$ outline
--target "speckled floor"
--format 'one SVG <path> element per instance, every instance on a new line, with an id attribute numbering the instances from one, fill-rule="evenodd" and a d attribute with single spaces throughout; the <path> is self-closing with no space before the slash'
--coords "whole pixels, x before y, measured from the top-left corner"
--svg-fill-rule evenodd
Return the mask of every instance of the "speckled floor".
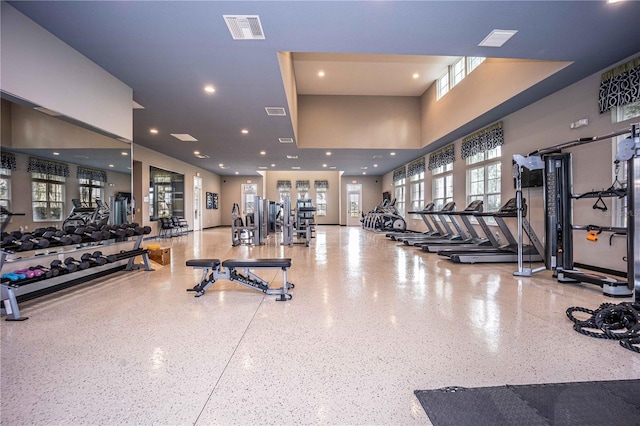
<path id="1" fill-rule="evenodd" d="M 430 424 L 412 391 L 456 385 L 465 387 L 554 382 L 640 378 L 640 356 L 611 342 L 575 334 L 564 312 L 570 306 L 596 307 L 606 300 L 597 287 L 557 284 L 546 271 L 529 278 L 515 278 L 513 264 L 456 265 L 435 255 L 403 247 L 382 236 L 355 228 L 320 226 L 311 247 L 285 247 L 273 242 L 261 247 L 231 247 L 229 228 L 208 230 L 162 241 L 172 249 L 172 264 L 152 271 L 121 272 L 77 287 L 20 304 L 22 314 L 31 318 L 24 322 L 1 322 L 1 425 L 157 425 L 272 424 L 391 425 Z M 199 299 L 184 290 L 197 282 L 201 273 L 185 266 L 185 259 L 197 258 L 292 257 L 288 280 L 296 284 L 291 302 L 276 302 L 274 297 L 222 280 Z M 258 274 L 281 285 L 279 273 L 267 269 Z"/>

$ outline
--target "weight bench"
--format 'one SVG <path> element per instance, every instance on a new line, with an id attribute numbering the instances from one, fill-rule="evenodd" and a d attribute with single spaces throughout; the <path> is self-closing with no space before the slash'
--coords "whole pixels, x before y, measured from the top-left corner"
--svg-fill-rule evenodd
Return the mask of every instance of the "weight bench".
<path id="1" fill-rule="evenodd" d="M 187 290 L 196 292 L 195 298 L 203 295 L 207 289 L 219 279 L 226 279 L 265 293 L 279 295 L 278 301 L 284 301 L 292 299 L 292 295 L 287 293 L 288 289 L 294 288 L 294 284 L 287 282 L 287 270 L 291 265 L 291 258 L 269 258 L 265 259 L 229 259 L 221 262 L 220 259 L 194 259 L 186 261 L 186 265 L 198 269 L 203 269 L 202 277 L 199 283 Z M 251 272 L 254 269 L 281 269 L 283 276 L 283 288 L 271 289 L 268 282 Z M 244 270 L 245 275 L 237 271 Z"/>

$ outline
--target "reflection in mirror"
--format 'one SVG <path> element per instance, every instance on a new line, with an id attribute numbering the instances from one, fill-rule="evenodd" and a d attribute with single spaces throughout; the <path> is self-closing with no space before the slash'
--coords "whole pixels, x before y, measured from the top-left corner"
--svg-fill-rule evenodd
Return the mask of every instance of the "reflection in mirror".
<path id="1" fill-rule="evenodd" d="M 82 206 L 95 209 L 99 207 L 98 201 L 108 210 L 110 203 L 119 193 L 131 194 L 132 147 L 130 143 L 114 139 L 80 125 L 71 123 L 59 117 L 53 117 L 30 106 L 2 99 L 1 110 L 2 125 L 1 129 L 0 204 L 12 212 L 26 214 L 12 217 L 9 227 L 13 230 L 23 229 L 30 230 L 38 227 L 51 226 L 61 227 L 73 210 L 75 201 Z"/>
<path id="2" fill-rule="evenodd" d="M 150 177 L 149 200 L 150 220 L 154 221 L 160 218 L 173 217 L 184 217 L 184 175 L 150 166 Z"/>

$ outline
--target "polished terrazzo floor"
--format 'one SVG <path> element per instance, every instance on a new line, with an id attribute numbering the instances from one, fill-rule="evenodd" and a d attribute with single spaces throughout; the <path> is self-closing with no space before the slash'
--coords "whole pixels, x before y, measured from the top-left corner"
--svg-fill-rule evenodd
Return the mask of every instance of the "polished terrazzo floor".
<path id="1" fill-rule="evenodd" d="M 21 304 L 22 314 L 31 318 L 24 322 L 1 322 L 1 425 L 169 425 L 266 424 L 395 425 L 430 424 L 412 391 L 457 385 L 466 387 L 555 382 L 640 378 L 640 356 L 618 346 L 616 342 L 589 338 L 575 333 L 564 313 L 568 306 L 595 307 L 608 300 L 594 285 L 558 285 L 546 271 L 529 278 L 515 278 L 513 264 L 457 265 L 433 255 L 400 246 L 384 237 L 358 228 L 320 226 L 311 247 L 284 247 L 273 241 L 261 247 L 231 247 L 230 228 L 217 228 L 161 241 L 172 249 L 172 264 L 153 271 L 120 272 L 77 287 Z M 199 272 L 185 266 L 185 259 L 197 258 L 292 257 L 288 280 L 296 284 L 291 302 L 275 302 L 274 297 L 222 280 L 199 299 L 184 291 L 199 279 Z M 272 269 L 257 272 L 280 286 L 281 277 Z"/>

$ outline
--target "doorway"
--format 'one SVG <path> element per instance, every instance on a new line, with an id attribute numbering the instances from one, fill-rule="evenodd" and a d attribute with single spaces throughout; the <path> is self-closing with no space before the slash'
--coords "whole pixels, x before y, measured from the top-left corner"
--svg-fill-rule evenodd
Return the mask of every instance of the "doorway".
<path id="1" fill-rule="evenodd" d="M 257 184 L 242 184 L 241 187 L 242 196 L 241 199 L 241 211 L 245 216 L 254 214 L 254 207 L 255 197 L 257 194 Z"/>
<path id="2" fill-rule="evenodd" d="M 361 216 L 362 196 L 362 184 L 347 184 L 347 220 L 346 222 L 347 226 L 360 226 L 362 225 L 360 221 Z"/>
<path id="3" fill-rule="evenodd" d="M 194 215 L 193 226 L 193 230 L 197 231 L 201 230 L 202 226 L 202 178 L 194 175 L 194 202 L 193 209 Z"/>

